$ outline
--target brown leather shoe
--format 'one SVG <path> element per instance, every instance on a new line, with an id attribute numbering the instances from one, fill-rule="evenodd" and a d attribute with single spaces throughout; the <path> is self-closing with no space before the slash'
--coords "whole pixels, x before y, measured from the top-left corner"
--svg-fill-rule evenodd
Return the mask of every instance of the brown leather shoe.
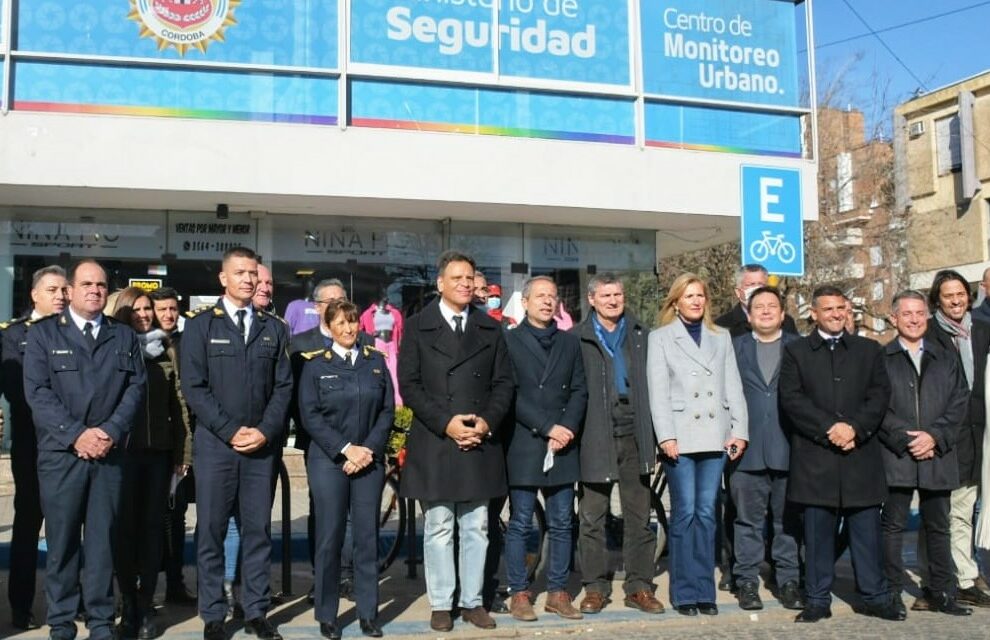
<path id="1" fill-rule="evenodd" d="M 545 611 L 551 613 L 555 613 L 562 618 L 575 620 L 583 618 L 583 615 L 573 606 L 571 597 L 565 590 L 549 592 L 545 603 Z"/>
<path id="2" fill-rule="evenodd" d="M 482 606 L 478 606 L 468 609 L 462 610 L 461 615 L 463 620 L 470 623 L 479 628 L 484 629 L 492 629 L 496 628 L 496 624 L 494 620 Z"/>
<path id="3" fill-rule="evenodd" d="M 628 607 L 635 608 L 647 613 L 655 614 L 659 614 L 665 611 L 663 604 L 655 597 L 652 591 L 644 589 L 635 593 L 627 595 L 624 600 L 624 604 Z"/>
<path id="4" fill-rule="evenodd" d="M 532 604 L 532 594 L 527 591 L 523 591 L 512 594 L 509 606 L 509 613 L 517 620 L 528 622 L 538 620 Z"/>
<path id="5" fill-rule="evenodd" d="M 431 612 L 430 628 L 435 631 L 448 632 L 453 629 L 453 622 L 450 611 L 442 610 L 434 611 Z"/>
<path id="6" fill-rule="evenodd" d="M 600 592 L 592 591 L 587 591 L 579 606 L 581 613 L 590 614 L 598 614 L 611 600 Z"/>

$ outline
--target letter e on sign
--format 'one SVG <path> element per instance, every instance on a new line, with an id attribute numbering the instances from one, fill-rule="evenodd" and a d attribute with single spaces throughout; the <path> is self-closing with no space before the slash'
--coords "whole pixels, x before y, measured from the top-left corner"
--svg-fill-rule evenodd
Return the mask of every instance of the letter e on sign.
<path id="1" fill-rule="evenodd" d="M 779 205 L 780 201 L 779 190 L 783 188 L 783 180 L 779 178 L 765 177 L 759 177 L 760 192 L 760 218 L 761 222 L 782 223 L 786 220 L 783 213 L 775 212 L 770 209 L 771 205 Z"/>

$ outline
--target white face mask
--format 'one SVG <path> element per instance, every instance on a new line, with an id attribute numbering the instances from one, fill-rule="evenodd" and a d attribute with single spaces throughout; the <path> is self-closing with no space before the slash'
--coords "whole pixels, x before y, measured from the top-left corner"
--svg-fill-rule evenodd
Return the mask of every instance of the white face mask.
<path id="1" fill-rule="evenodd" d="M 761 285 L 753 285 L 743 290 L 744 296 L 744 304 L 748 305 L 749 302 L 752 295 L 757 289 L 761 288 Z"/>

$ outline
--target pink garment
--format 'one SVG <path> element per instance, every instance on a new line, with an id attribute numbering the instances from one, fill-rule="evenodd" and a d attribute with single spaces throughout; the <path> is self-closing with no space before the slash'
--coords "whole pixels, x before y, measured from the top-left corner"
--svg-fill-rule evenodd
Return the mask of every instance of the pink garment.
<path id="1" fill-rule="evenodd" d="M 572 317 L 567 311 L 562 300 L 559 304 L 557 311 L 554 316 L 558 329 L 562 331 L 569 331 L 574 325 Z"/>
<path id="2" fill-rule="evenodd" d="M 396 351 L 398 350 L 398 346 L 401 342 L 403 331 L 404 320 L 400 311 L 388 302 L 386 308 L 390 313 L 394 321 L 394 327 L 392 336 L 392 340 L 396 345 Z M 375 329 L 374 316 L 377 309 L 377 302 L 365 310 L 360 317 L 360 329 L 369 335 L 375 335 Z"/>
<path id="3" fill-rule="evenodd" d="M 387 342 L 375 337 L 375 348 L 384 354 L 386 363 L 393 383 L 395 406 L 403 406 L 402 399 L 400 394 L 397 373 L 398 342 L 395 340 Z"/>

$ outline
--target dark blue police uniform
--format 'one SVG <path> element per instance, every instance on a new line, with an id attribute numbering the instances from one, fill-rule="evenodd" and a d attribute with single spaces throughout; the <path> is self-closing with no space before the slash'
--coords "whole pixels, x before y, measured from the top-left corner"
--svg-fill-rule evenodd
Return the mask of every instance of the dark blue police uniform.
<path id="1" fill-rule="evenodd" d="M 374 620 L 378 615 L 378 525 L 379 505 L 384 479 L 384 449 L 394 418 L 394 392 L 383 354 L 365 345 L 352 365 L 330 349 L 305 354 L 307 360 L 300 375 L 298 394 L 302 423 L 312 439 L 308 450 L 307 473 L 316 508 L 315 617 L 320 623 L 336 624 L 339 604 L 339 578 L 345 523 L 349 511 L 353 528 L 354 592 L 359 619 Z M 342 471 L 346 457 L 340 452 L 348 443 L 369 448 L 373 452 L 374 462 L 357 474 L 349 476 Z"/>
<path id="2" fill-rule="evenodd" d="M 39 481 L 42 509 L 46 519 L 47 563 L 45 587 L 52 638 L 74 638 L 76 630 L 74 620 L 80 605 L 80 584 L 92 640 L 102 640 L 113 636 L 114 609 L 112 552 L 121 493 L 124 444 L 144 402 L 146 377 L 143 359 L 136 335 L 131 328 L 104 315 L 95 342 L 84 336 L 67 311 L 35 322 L 28 333 L 23 366 L 25 396 L 31 409 L 37 436 Z M 72 447 L 85 428 L 100 427 L 115 443 L 108 455 L 100 460 L 83 460 Z M 80 548 L 81 529 L 86 532 Z"/>
<path id="3" fill-rule="evenodd" d="M 255 309 L 246 341 L 232 318 L 227 315 L 221 298 L 214 307 L 208 308 L 186 321 L 180 354 L 181 388 L 191 411 L 195 414 L 194 457 L 197 514 L 199 610 L 204 622 L 223 622 L 227 609 L 223 591 L 223 544 L 230 516 L 237 512 L 241 529 L 242 585 L 243 609 L 248 620 L 266 616 L 270 603 L 270 578 L 272 479 L 292 393 L 292 376 L 287 352 L 288 334 L 283 322 L 268 312 Z M 268 440 L 263 448 L 251 454 L 239 454 L 229 443 L 242 426 L 258 428 Z"/>
<path id="4" fill-rule="evenodd" d="M 14 617 L 29 618 L 31 613 L 36 585 L 36 569 L 38 558 L 38 542 L 43 518 L 41 508 L 37 471 L 37 440 L 30 410 L 24 394 L 23 379 L 23 361 L 28 329 L 32 323 L 31 316 L 28 315 L 0 324 L 0 345 L 2 376 L 2 394 L 9 402 L 10 412 L 7 422 L 10 426 L 11 447 L 10 452 L 12 472 L 15 486 L 8 589 L 8 597 Z"/>

